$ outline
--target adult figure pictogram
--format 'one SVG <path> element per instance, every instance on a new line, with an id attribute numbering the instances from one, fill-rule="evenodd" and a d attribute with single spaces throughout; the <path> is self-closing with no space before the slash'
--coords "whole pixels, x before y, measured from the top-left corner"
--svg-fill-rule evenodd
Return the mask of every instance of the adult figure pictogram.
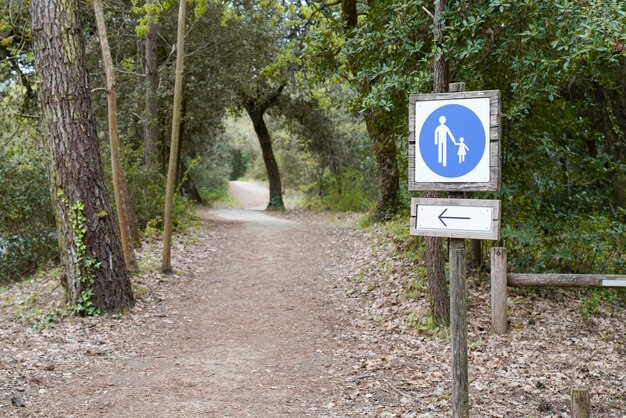
<path id="1" fill-rule="evenodd" d="M 442 167 L 447 167 L 447 139 L 449 135 L 452 141 L 456 146 L 456 142 L 454 137 L 448 126 L 445 125 L 446 119 L 445 115 L 439 118 L 440 125 L 435 129 L 435 143 L 438 147 L 438 162 L 444 166 Z"/>

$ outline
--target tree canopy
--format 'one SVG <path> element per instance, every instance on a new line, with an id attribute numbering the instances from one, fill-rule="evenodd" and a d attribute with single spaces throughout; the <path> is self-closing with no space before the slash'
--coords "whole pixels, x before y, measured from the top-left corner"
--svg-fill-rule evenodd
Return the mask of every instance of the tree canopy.
<path id="1" fill-rule="evenodd" d="M 302 193 L 308 206 L 370 209 L 374 219 L 389 219 L 408 208 L 406 139 L 408 94 L 432 91 L 434 57 L 445 57 L 451 81 L 465 81 L 468 90 L 499 89 L 503 98 L 502 159 L 503 241 L 511 250 L 510 260 L 520 269 L 623 272 L 626 208 L 626 49 L 626 7 L 621 1 L 513 1 L 448 2 L 444 11 L 441 43 L 433 43 L 433 3 L 420 0 L 399 1 L 281 2 L 195 2 L 185 21 L 185 64 L 177 185 L 175 226 L 182 227 L 187 198 L 207 202 L 224 197 L 231 174 L 267 176 L 261 149 L 248 139 L 253 129 L 234 134 L 228 121 L 246 115 L 270 141 L 280 182 L 276 194 L 290 187 Z M 160 229 L 171 124 L 176 30 L 176 2 L 105 1 L 104 5 L 118 92 L 118 130 L 130 197 L 141 228 Z M 54 246 L 54 227 L 46 191 L 46 152 L 37 133 L 37 79 L 34 71 L 28 5 L 18 1 L 0 5 L 0 101 L 2 105 L 0 147 L 3 175 L 0 187 L 9 191 L 9 204 L 1 208 L 0 254 L 24 252 L 24 264 L 2 262 L 4 279 L 32 270 Z M 88 4 L 79 5 L 98 134 L 104 153 L 109 151 L 104 134 L 107 130 L 106 99 L 95 20 Z M 153 27 L 156 81 L 148 81 L 145 44 Z M 157 129 L 151 164 L 145 157 L 147 125 Z M 47 213 L 34 223 L 27 221 L 28 210 L 16 213 L 17 202 L 28 202 L 23 207 Z M 147 108 L 148 83 L 154 86 L 159 106 Z M 52 237 L 36 244 L 29 236 L 39 236 Z M 110 173 L 110 162 L 105 158 L 105 172 Z M 241 133 L 245 140 L 232 140 Z"/>

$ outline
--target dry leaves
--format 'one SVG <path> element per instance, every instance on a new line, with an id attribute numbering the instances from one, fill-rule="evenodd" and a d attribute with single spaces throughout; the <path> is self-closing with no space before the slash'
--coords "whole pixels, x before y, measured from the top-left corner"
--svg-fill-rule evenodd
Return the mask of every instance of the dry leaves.
<path id="1" fill-rule="evenodd" d="M 590 388 L 592 399 L 592 417 L 626 417 L 626 312 L 610 312 L 603 310 L 596 317 L 586 320 L 581 317 L 578 292 L 558 290 L 549 292 L 550 298 L 533 291 L 508 289 L 511 330 L 508 335 L 498 336 L 491 332 L 488 275 L 468 276 L 469 297 L 468 332 L 471 417 L 570 417 L 570 392 L 573 387 L 585 386 Z M 366 231 L 353 231 L 350 238 L 354 251 L 348 272 L 343 275 L 347 298 L 344 308 L 352 317 L 352 327 L 342 340 L 343 346 L 336 356 L 350 356 L 353 362 L 343 395 L 332 401 L 342 411 L 332 415 L 345 416 L 450 417 L 449 399 L 451 382 L 449 336 L 444 332 L 435 332 L 428 324 L 428 308 L 425 292 L 419 278 L 419 263 L 398 255 L 395 246 L 385 235 L 381 226 Z M 367 379 L 357 378 L 367 374 Z"/>
<path id="2" fill-rule="evenodd" d="M 294 212 L 285 217 L 327 230 L 316 254 L 303 254 L 303 257 L 317 257 L 324 266 L 328 284 L 326 293 L 305 296 L 329 301 L 328 326 L 332 337 L 328 346 L 319 347 L 333 358 L 323 374 L 329 389 L 324 392 L 324 402 L 307 410 L 306 416 L 351 417 L 450 417 L 450 348 L 446 331 L 434 331 L 429 324 L 425 290 L 419 279 L 421 272 L 419 262 L 397 254 L 396 246 L 379 227 L 362 230 L 351 227 L 353 218 L 316 216 Z M 552 292 L 510 291 L 509 303 L 511 332 L 503 337 L 490 332 L 489 292 L 488 279 L 484 276 L 468 278 L 469 295 L 468 332 L 471 417 L 569 417 L 570 388 L 587 385 L 592 393 L 592 417 L 626 417 L 626 313 L 602 311 L 588 321 L 581 317 L 579 295 L 575 292 L 557 290 Z M 201 227 L 188 237 L 178 237 L 173 252 L 177 275 L 168 277 L 158 273 L 159 242 L 146 243 L 138 256 L 144 272 L 134 279 L 138 303 L 129 315 L 122 318 L 65 318 L 56 322 L 61 296 L 57 278 L 44 276 L 0 291 L 0 416 L 37 416 L 29 407 L 56 390 L 57 385 L 80 375 L 84 382 L 99 378 L 88 374 L 94 364 L 107 364 L 121 358 L 141 357 L 148 346 L 159 345 L 159 337 L 173 327 L 169 302 L 173 298 L 184 300 L 187 291 L 181 281 L 201 274 L 227 237 Z"/>

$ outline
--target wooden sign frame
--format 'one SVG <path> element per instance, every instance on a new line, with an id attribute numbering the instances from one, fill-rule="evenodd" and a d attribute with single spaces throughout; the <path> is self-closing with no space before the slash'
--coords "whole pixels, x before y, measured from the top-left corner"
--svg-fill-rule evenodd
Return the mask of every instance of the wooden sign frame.
<path id="1" fill-rule="evenodd" d="M 486 90 L 482 91 L 475 91 L 451 93 L 423 94 L 413 94 L 409 96 L 409 162 L 408 185 L 409 191 L 498 191 L 500 187 L 500 139 L 501 135 L 500 116 L 501 103 L 499 90 Z M 490 102 L 489 131 L 489 157 L 490 171 L 489 182 L 415 182 L 416 152 L 415 111 L 417 102 L 426 101 L 451 100 L 475 99 L 478 98 L 488 98 Z"/>

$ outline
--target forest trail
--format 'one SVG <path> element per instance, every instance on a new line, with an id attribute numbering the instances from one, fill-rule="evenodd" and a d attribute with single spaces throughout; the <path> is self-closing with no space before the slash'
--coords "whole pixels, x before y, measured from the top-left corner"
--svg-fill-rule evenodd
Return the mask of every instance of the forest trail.
<path id="1" fill-rule="evenodd" d="M 51 305 L 62 303 L 62 293 L 54 271 L 0 291 L 0 416 L 31 417 L 376 417 L 429 418 L 450 417 L 450 339 L 427 326 L 429 308 L 425 293 L 414 279 L 415 259 L 398 254 L 398 243 L 385 238 L 384 228 L 355 229 L 353 216 L 292 211 L 283 215 L 257 210 L 260 193 L 243 192 L 258 186 L 232 186 L 243 195 L 240 208 L 198 209 L 199 225 L 186 235 L 177 235 L 172 248 L 174 275 L 160 274 L 161 240 L 147 239 L 138 254 L 141 273 L 133 278 L 137 305 L 124 317 L 49 318 Z M 626 357 L 626 315 L 622 310 L 606 311 L 595 318 L 582 318 L 578 292 L 561 292 L 550 298 L 531 293 L 519 293 L 511 307 L 512 332 L 500 336 L 491 333 L 489 298 L 485 275 L 469 278 L 468 293 L 471 302 L 468 317 L 471 417 L 569 416 L 571 387 L 593 387 L 593 416 L 605 418 L 626 417 L 623 364 Z"/>
<path id="2" fill-rule="evenodd" d="M 336 382 L 332 379 L 334 339 L 348 323 L 338 303 L 339 291 L 333 283 L 332 272 L 338 270 L 348 249 L 337 248 L 336 243 L 340 229 L 331 225 L 324 216 L 307 214 L 289 215 L 298 219 L 291 220 L 254 210 L 239 209 L 202 209 L 197 212 L 201 218 L 200 234 L 208 237 L 207 242 L 196 242 L 174 261 L 174 270 L 182 259 L 194 260 L 195 270 L 191 277 L 165 278 L 172 286 L 156 309 L 146 305 L 148 323 L 118 331 L 124 352 L 96 354 L 87 363 L 65 373 L 65 377 L 23 412 L 37 416 L 116 417 L 227 417 L 319 416 Z M 245 207 L 261 207 L 267 192 L 255 184 L 237 182 L 231 185 L 234 197 Z"/>

